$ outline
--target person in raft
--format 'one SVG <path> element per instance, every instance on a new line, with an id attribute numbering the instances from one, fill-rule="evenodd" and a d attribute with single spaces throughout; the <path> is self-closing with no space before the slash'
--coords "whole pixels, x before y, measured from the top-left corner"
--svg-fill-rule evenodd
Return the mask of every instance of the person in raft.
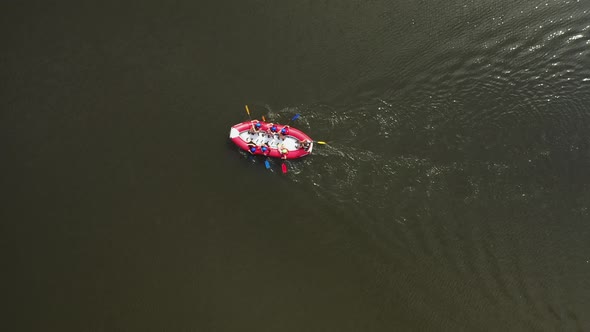
<path id="1" fill-rule="evenodd" d="M 302 149 L 306 150 L 306 152 L 309 148 L 311 143 L 312 142 L 308 140 L 304 140 L 299 142 L 299 148 Z"/>
<path id="2" fill-rule="evenodd" d="M 257 146 L 257 147 L 262 154 L 266 156 L 270 153 L 270 147 L 268 143 L 266 142 L 265 142 L 261 145 Z"/>
<path id="3" fill-rule="evenodd" d="M 289 132 L 289 125 L 284 126 L 282 129 L 281 129 L 279 133 L 279 137 L 280 139 L 284 139 L 287 134 L 288 136 Z"/>
<path id="4" fill-rule="evenodd" d="M 281 156 L 281 159 L 285 160 L 286 158 L 287 160 L 288 149 L 284 147 L 285 146 L 281 144 L 279 147 L 279 151 Z"/>
<path id="5" fill-rule="evenodd" d="M 278 130 L 277 126 L 273 123 L 268 123 L 267 126 L 267 133 L 270 135 L 267 137 L 271 138 L 272 136 L 278 132 Z"/>
<path id="6" fill-rule="evenodd" d="M 267 156 L 270 152 L 270 149 L 267 144 L 265 144 L 260 147 L 260 151 L 261 151 L 263 155 Z"/>
<path id="7" fill-rule="evenodd" d="M 256 154 L 257 150 L 257 145 L 253 143 L 249 143 L 248 146 L 248 150 L 252 155 Z"/>
<path id="8" fill-rule="evenodd" d="M 251 127 L 248 131 L 249 134 L 253 134 L 258 133 L 261 127 L 261 123 L 257 120 L 252 120 L 251 123 Z"/>
<path id="9" fill-rule="evenodd" d="M 259 132 L 261 128 L 261 124 L 258 120 L 254 120 L 254 121 L 252 125 L 253 130 L 257 133 Z"/>
<path id="10" fill-rule="evenodd" d="M 274 123 L 270 122 L 266 124 L 266 133 L 268 138 L 272 138 L 272 136 L 274 133 L 275 132 L 271 129 L 274 128 L 276 132 L 277 127 Z"/>

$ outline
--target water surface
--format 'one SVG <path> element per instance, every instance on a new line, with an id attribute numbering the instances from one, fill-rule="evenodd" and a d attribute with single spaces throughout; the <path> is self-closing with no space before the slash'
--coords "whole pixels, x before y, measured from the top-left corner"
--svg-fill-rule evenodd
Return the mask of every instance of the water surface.
<path id="1" fill-rule="evenodd" d="M 0 126 L 5 157 L 1 167 L 5 201 L 2 216 L 2 241 L 7 259 L 8 329 L 61 331 L 112 330 L 292 331 L 489 330 L 586 330 L 590 328 L 589 168 L 590 164 L 590 5 L 585 1 L 448 1 L 443 3 L 370 1 L 228 2 L 206 5 L 180 1 L 164 6 L 154 2 L 131 5 L 46 4 L 6 5 L 2 13 L 2 108 Z M 287 163 L 289 174 L 282 175 L 277 161 L 269 172 L 262 161 L 238 151 L 227 139 L 229 127 L 248 118 L 242 105 L 249 104 L 253 116 L 283 123 L 299 112 L 295 126 L 329 145 L 316 147 L 312 156 Z"/>

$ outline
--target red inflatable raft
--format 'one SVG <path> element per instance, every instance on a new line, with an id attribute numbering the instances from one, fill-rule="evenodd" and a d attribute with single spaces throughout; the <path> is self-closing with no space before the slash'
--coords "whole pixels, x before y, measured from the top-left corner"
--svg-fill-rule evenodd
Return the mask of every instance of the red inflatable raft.
<path id="1" fill-rule="evenodd" d="M 284 125 L 274 124 L 276 128 L 276 133 L 271 130 L 271 123 L 254 120 L 252 121 L 246 121 L 235 125 L 231 127 L 229 137 L 240 148 L 253 154 L 286 159 L 296 159 L 307 155 L 311 153 L 313 148 L 313 140 L 307 135 L 298 129 Z M 279 134 L 284 127 L 287 131 L 284 135 Z"/>

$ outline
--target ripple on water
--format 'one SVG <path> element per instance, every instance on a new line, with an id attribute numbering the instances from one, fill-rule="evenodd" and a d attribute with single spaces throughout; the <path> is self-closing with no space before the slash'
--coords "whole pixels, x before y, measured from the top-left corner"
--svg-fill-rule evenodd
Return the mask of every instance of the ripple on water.
<path id="1" fill-rule="evenodd" d="M 590 188 L 582 183 L 590 177 L 579 173 L 579 186 L 566 181 L 573 168 L 590 166 L 590 94 L 590 29 L 585 14 L 564 3 L 549 3 L 543 8 L 510 12 L 432 47 L 419 64 L 404 70 L 410 74 L 400 89 L 390 90 L 382 78 L 354 97 L 280 112 L 303 112 L 302 126 L 319 139 L 328 141 L 329 145 L 317 147 L 312 157 L 291 166 L 305 169 L 296 179 L 336 209 L 345 206 L 356 213 L 359 228 L 391 255 L 408 262 L 436 266 L 440 274 L 431 278 L 447 283 L 465 299 L 484 298 L 488 305 L 505 309 L 497 318 L 501 320 L 511 317 L 526 320 L 532 327 L 536 321 L 554 322 L 569 319 L 579 325 L 579 312 L 573 309 L 556 309 L 565 306 L 558 295 L 565 291 L 560 283 L 568 278 L 558 274 L 543 278 L 543 269 L 559 260 L 551 248 L 537 247 L 538 243 L 552 243 L 547 231 L 564 231 L 549 225 L 561 216 L 573 216 L 562 206 L 572 206 L 571 211 L 582 211 L 580 200 L 558 204 L 561 192 L 576 197 Z M 540 256 L 550 257 L 548 263 L 541 261 Z"/>

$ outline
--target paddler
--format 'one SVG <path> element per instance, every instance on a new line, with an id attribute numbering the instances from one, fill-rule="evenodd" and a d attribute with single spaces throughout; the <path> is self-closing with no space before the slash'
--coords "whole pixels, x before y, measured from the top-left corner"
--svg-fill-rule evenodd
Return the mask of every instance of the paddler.
<path id="1" fill-rule="evenodd" d="M 253 143 L 249 143 L 248 146 L 248 150 L 252 155 L 256 154 L 257 150 L 257 145 Z"/>
<path id="2" fill-rule="evenodd" d="M 281 156 L 281 160 L 282 158 L 283 160 L 287 159 L 287 155 L 289 151 L 288 150 L 282 143 L 279 147 L 279 151 Z"/>
<path id="3" fill-rule="evenodd" d="M 300 149 L 303 149 L 307 151 L 309 149 L 311 142 L 312 141 L 306 140 L 302 140 L 304 141 L 300 141 L 299 146 Z"/>
<path id="4" fill-rule="evenodd" d="M 289 125 L 284 126 L 282 129 L 281 129 L 279 133 L 279 137 L 280 139 L 284 139 L 287 134 L 288 136 L 289 130 Z"/>

